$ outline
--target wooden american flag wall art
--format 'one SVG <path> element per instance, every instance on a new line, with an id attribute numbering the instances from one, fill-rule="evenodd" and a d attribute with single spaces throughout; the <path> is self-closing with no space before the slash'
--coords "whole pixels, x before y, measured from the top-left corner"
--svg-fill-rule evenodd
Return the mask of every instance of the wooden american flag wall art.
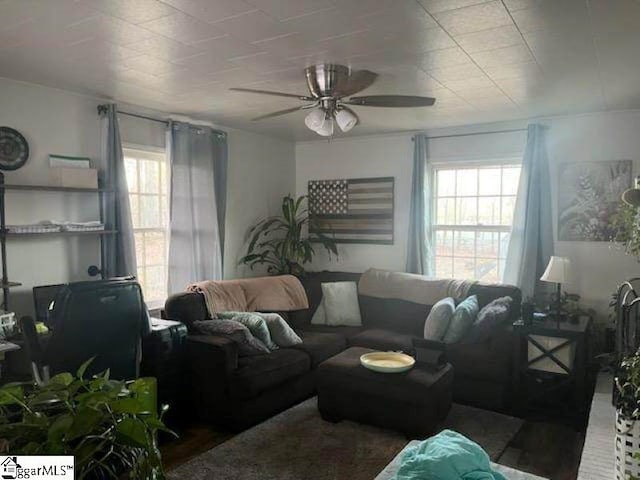
<path id="1" fill-rule="evenodd" d="M 308 182 L 309 214 L 316 221 L 311 223 L 310 232 L 324 234 L 332 238 L 338 243 L 392 245 L 394 241 L 394 177 L 379 177 L 375 178 L 341 179 L 335 180 L 313 180 Z"/>

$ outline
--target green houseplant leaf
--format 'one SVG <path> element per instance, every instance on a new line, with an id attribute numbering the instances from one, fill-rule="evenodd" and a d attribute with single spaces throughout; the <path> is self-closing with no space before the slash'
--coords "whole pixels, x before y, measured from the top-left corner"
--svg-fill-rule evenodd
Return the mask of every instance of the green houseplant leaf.
<path id="1" fill-rule="evenodd" d="M 322 245 L 330 256 L 338 256 L 338 251 L 336 243 L 331 237 L 321 233 L 316 233 L 317 229 L 308 227 L 317 227 L 317 222 L 310 216 L 305 204 L 307 200 L 307 196 L 301 196 L 296 199 L 289 195 L 283 198 L 281 209 L 282 216 L 269 217 L 260 221 L 248 231 L 248 245 L 246 253 L 239 262 L 247 265 L 252 269 L 257 265 L 267 266 L 267 272 L 275 274 L 291 274 L 299 276 L 304 275 L 304 265 L 310 263 L 316 254 L 316 250 L 312 247 L 312 242 Z M 305 235 L 308 230 L 312 232 Z"/>

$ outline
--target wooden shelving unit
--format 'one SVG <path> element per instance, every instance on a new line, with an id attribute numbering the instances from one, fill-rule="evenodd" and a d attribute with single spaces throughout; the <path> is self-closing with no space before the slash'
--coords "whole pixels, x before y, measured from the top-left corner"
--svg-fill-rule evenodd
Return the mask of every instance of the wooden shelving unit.
<path id="1" fill-rule="evenodd" d="M 104 230 L 70 231 L 38 232 L 11 232 L 6 229 L 5 200 L 5 192 L 10 191 L 30 191 L 90 194 L 97 195 L 99 202 L 100 220 L 104 223 L 104 213 L 103 208 L 105 195 L 113 193 L 114 189 L 104 188 L 85 188 L 39 185 L 13 185 L 4 183 L 4 174 L 0 173 L 0 258 L 2 274 L 0 281 L 0 288 L 3 293 L 3 309 L 9 311 L 9 290 L 22 284 L 9 280 L 7 263 L 6 242 L 16 238 L 33 238 L 85 236 L 96 236 L 101 239 L 107 235 L 114 235 L 118 233 L 107 225 Z M 101 244 L 101 266 L 105 263 L 103 258 L 104 250 Z"/>

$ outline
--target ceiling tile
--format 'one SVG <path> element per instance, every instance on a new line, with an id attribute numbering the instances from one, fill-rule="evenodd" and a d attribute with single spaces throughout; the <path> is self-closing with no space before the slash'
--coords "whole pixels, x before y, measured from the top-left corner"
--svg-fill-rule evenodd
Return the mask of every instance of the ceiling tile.
<path id="1" fill-rule="evenodd" d="M 549 31 L 564 31 L 576 29 L 589 29 L 589 23 L 585 0 L 563 0 L 561 1 L 549 0 L 538 2 L 532 2 L 530 8 L 513 11 L 511 14 L 518 28 L 524 33 L 542 30 Z"/>
<path id="2" fill-rule="evenodd" d="M 125 67 L 155 75 L 160 75 L 181 68 L 176 65 L 146 54 L 135 56 L 121 61 L 120 64 Z"/>
<path id="3" fill-rule="evenodd" d="M 168 5 L 157 0 L 81 0 L 82 2 L 95 9 L 134 24 L 143 23 L 175 13 L 177 11 Z"/>
<path id="4" fill-rule="evenodd" d="M 372 12 L 367 12 L 353 20 L 354 24 L 361 27 L 378 31 L 394 31 L 421 30 L 438 27 L 432 16 L 427 12 L 416 2 L 398 2 L 386 9 Z"/>
<path id="5" fill-rule="evenodd" d="M 208 74 L 213 72 L 227 70 L 236 66 L 225 59 L 220 57 L 220 52 L 203 52 L 190 57 L 181 58 L 174 61 L 177 65 L 188 68 L 193 71 L 203 74 Z"/>
<path id="6" fill-rule="evenodd" d="M 355 23 L 352 18 L 342 14 L 340 9 L 324 10 L 311 14 L 298 17 L 282 22 L 283 26 L 289 30 L 295 32 L 300 32 L 308 41 L 317 41 L 323 39 L 357 31 L 363 30 L 362 26 Z"/>
<path id="7" fill-rule="evenodd" d="M 148 22 L 142 23 L 141 26 L 153 32 L 187 44 L 222 36 L 226 33 L 214 26 L 196 19 L 183 13 L 177 13 Z"/>
<path id="8" fill-rule="evenodd" d="M 442 68 L 436 68 L 427 70 L 427 72 L 437 80 L 443 82 L 452 81 L 485 76 L 484 72 L 479 67 L 472 63 L 466 64 L 453 66 L 449 66 Z"/>
<path id="9" fill-rule="evenodd" d="M 241 56 L 234 58 L 230 58 L 229 62 L 238 66 L 243 66 L 251 70 L 263 73 L 267 73 L 295 67 L 295 63 L 286 60 L 280 57 L 267 52 L 261 52 L 257 54 L 245 56 Z"/>
<path id="10" fill-rule="evenodd" d="M 235 37 L 248 42 L 255 42 L 291 33 L 293 32 L 281 23 L 273 19 L 263 12 L 259 11 L 255 11 L 229 18 L 215 23 L 215 27 Z"/>
<path id="11" fill-rule="evenodd" d="M 271 16 L 280 20 L 284 20 L 313 13 L 327 9 L 335 8 L 335 4 L 334 0 L 247 0 L 248 3 L 261 10 Z"/>
<path id="12" fill-rule="evenodd" d="M 463 50 L 458 47 L 451 48 L 446 48 L 424 53 L 417 61 L 417 65 L 424 70 L 431 70 L 466 64 L 472 63 L 468 55 Z"/>
<path id="13" fill-rule="evenodd" d="M 465 34 L 513 24 L 511 18 L 502 3 L 495 1 L 477 5 L 439 13 L 434 15 L 442 27 L 453 36 Z"/>
<path id="14" fill-rule="evenodd" d="M 140 53 L 145 53 L 167 61 L 174 61 L 181 58 L 192 56 L 203 52 L 202 48 L 184 44 L 157 34 L 149 38 L 125 45 L 128 47 Z"/>
<path id="15" fill-rule="evenodd" d="M 208 53 L 213 57 L 223 58 L 224 59 L 261 53 L 261 49 L 254 45 L 243 40 L 240 40 L 228 34 L 227 35 L 193 43 L 193 47 Z"/>
<path id="16" fill-rule="evenodd" d="M 457 80 L 453 80 L 443 81 L 442 84 L 447 88 L 455 92 L 463 90 L 475 89 L 489 87 L 496 85 L 491 79 L 485 75 L 483 76 L 473 77 L 469 78 L 465 78 Z"/>
<path id="17" fill-rule="evenodd" d="M 241 0 L 161 0 L 162 2 L 171 6 L 200 20 L 208 22 L 217 22 L 229 17 L 235 16 L 257 10 L 256 8 Z"/>
<path id="18" fill-rule="evenodd" d="M 471 56 L 476 63 L 482 68 L 494 67 L 503 65 L 525 63 L 531 62 L 535 61 L 529 49 L 523 42 L 522 44 L 498 49 L 494 50 L 472 53 Z"/>
<path id="19" fill-rule="evenodd" d="M 542 75 L 540 68 L 537 63 L 533 62 L 527 62 L 529 63 L 508 64 L 492 66 L 484 69 L 485 73 L 493 80 L 522 77 L 533 78 Z"/>
<path id="20" fill-rule="evenodd" d="M 488 2 L 492 0 L 418 0 L 429 12 L 433 14 L 442 12 L 461 8 L 480 4 Z"/>
<path id="21" fill-rule="evenodd" d="M 261 50 L 267 51 L 275 55 L 285 58 L 298 57 L 311 55 L 321 53 L 326 51 L 327 47 L 322 45 L 318 42 L 312 42 L 308 40 L 301 33 L 294 33 L 256 42 L 253 44 Z"/>
<path id="22" fill-rule="evenodd" d="M 472 53 L 518 45 L 522 43 L 522 36 L 516 27 L 511 25 L 463 35 L 457 36 L 455 38 L 459 45 L 468 53 Z"/>

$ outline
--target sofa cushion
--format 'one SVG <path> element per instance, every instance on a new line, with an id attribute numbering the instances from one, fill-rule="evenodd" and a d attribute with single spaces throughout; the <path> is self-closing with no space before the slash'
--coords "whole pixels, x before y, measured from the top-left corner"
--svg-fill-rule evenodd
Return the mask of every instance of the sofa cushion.
<path id="1" fill-rule="evenodd" d="M 472 295 L 460 303 L 456 308 L 446 333 L 443 338 L 443 342 L 449 344 L 459 342 L 471 327 L 476 319 L 479 309 L 477 296 Z"/>
<path id="2" fill-rule="evenodd" d="M 264 391 L 277 386 L 303 374 L 310 370 L 310 358 L 305 352 L 291 348 L 282 348 L 267 354 L 238 358 L 238 367 L 231 375 L 229 381 L 230 396 L 239 399 L 246 399 L 258 396 Z"/>
<path id="3" fill-rule="evenodd" d="M 447 297 L 435 303 L 425 321 L 423 338 L 430 340 L 441 341 L 446 333 L 455 310 L 455 300 L 451 297 Z"/>
<path id="4" fill-rule="evenodd" d="M 422 338 L 424 326 L 424 322 L 430 311 L 430 307 L 426 305 L 395 299 L 387 299 L 360 295 L 360 304 L 363 322 L 364 326 L 370 328 L 379 328 L 413 335 Z"/>
<path id="5" fill-rule="evenodd" d="M 362 332 L 365 329 L 362 327 L 340 326 L 316 325 L 306 325 L 299 329 L 312 332 L 318 332 L 338 334 L 346 339 L 348 339 Z"/>
<path id="6" fill-rule="evenodd" d="M 272 339 L 279 347 L 291 347 L 302 342 L 300 338 L 290 326 L 280 313 L 255 313 L 262 317 L 266 323 Z"/>
<path id="7" fill-rule="evenodd" d="M 348 340 L 349 345 L 385 351 L 402 351 L 406 353 L 413 353 L 413 336 L 388 330 L 373 328 L 369 328 L 356 335 L 352 336 Z"/>
<path id="8" fill-rule="evenodd" d="M 305 330 L 297 332 L 302 339 L 302 343 L 293 347 L 305 352 L 310 356 L 312 369 L 314 368 L 325 360 L 341 352 L 347 348 L 347 342 L 344 336 L 337 333 L 324 333 Z"/>

